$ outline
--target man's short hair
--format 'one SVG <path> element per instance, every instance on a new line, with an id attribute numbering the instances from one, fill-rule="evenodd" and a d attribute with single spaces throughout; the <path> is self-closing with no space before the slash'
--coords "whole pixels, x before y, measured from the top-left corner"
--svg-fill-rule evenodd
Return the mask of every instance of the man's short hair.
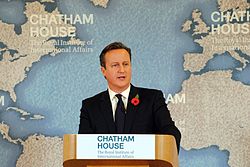
<path id="1" fill-rule="evenodd" d="M 105 68 L 106 68 L 105 61 L 105 54 L 109 51 L 117 49 L 124 49 L 128 52 L 130 57 L 130 62 L 131 60 L 131 49 L 124 45 L 123 43 L 119 42 L 115 42 L 111 43 L 104 48 L 101 53 L 99 57 L 100 61 L 100 65 Z"/>

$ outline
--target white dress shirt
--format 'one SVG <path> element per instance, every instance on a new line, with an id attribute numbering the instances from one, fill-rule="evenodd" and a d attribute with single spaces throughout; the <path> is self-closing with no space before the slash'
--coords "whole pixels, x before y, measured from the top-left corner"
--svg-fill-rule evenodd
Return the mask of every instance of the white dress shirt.
<path id="1" fill-rule="evenodd" d="M 111 103 L 112 104 L 113 118 L 115 121 L 115 111 L 117 106 L 118 100 L 118 98 L 114 95 L 119 94 L 123 95 L 122 96 L 122 100 L 124 104 L 125 110 L 127 109 L 128 100 L 130 89 L 131 86 L 129 84 L 129 87 L 127 89 L 120 93 L 117 93 L 113 91 L 109 88 L 108 89 L 109 94 Z"/>

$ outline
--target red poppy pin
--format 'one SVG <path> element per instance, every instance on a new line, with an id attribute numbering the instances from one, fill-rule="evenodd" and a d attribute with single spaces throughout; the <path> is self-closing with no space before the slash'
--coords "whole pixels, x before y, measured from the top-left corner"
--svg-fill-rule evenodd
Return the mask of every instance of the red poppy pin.
<path id="1" fill-rule="evenodd" d="M 138 93 L 131 101 L 131 103 L 135 106 L 137 106 L 140 102 Z"/>

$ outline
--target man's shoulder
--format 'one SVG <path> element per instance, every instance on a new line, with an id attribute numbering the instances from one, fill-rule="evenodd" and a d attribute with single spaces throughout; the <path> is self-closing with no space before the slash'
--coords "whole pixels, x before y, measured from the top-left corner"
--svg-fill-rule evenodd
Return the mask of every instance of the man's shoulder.
<path id="1" fill-rule="evenodd" d="M 136 90 L 137 88 L 140 93 L 151 94 L 160 94 L 158 93 L 162 94 L 162 91 L 158 89 L 149 88 L 141 87 L 136 87 L 135 86 Z"/>
<path id="2" fill-rule="evenodd" d="M 164 99 L 164 95 L 162 91 L 158 89 L 149 88 L 141 87 L 136 87 L 134 88 L 138 90 L 134 92 L 137 92 L 140 97 L 143 98 L 141 97 L 148 99 L 148 100 L 153 99 L 157 99 L 159 97 L 163 97 Z"/>
<path id="3" fill-rule="evenodd" d="M 95 102 L 100 101 L 107 92 L 107 90 L 105 91 L 103 91 L 91 97 L 89 97 L 83 100 L 83 103 L 97 103 Z"/>
<path id="4" fill-rule="evenodd" d="M 140 87 L 136 87 L 137 91 L 137 93 L 139 97 L 140 100 L 146 102 L 144 103 L 153 104 L 151 103 L 165 102 L 164 95 L 162 91 L 157 89 L 148 88 Z"/>

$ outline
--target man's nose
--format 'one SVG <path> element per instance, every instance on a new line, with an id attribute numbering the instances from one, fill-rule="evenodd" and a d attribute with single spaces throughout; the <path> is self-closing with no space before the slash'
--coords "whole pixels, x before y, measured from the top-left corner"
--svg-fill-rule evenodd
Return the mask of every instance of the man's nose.
<path id="1" fill-rule="evenodd" d="M 120 65 L 119 72 L 124 72 L 125 70 L 123 65 Z"/>

